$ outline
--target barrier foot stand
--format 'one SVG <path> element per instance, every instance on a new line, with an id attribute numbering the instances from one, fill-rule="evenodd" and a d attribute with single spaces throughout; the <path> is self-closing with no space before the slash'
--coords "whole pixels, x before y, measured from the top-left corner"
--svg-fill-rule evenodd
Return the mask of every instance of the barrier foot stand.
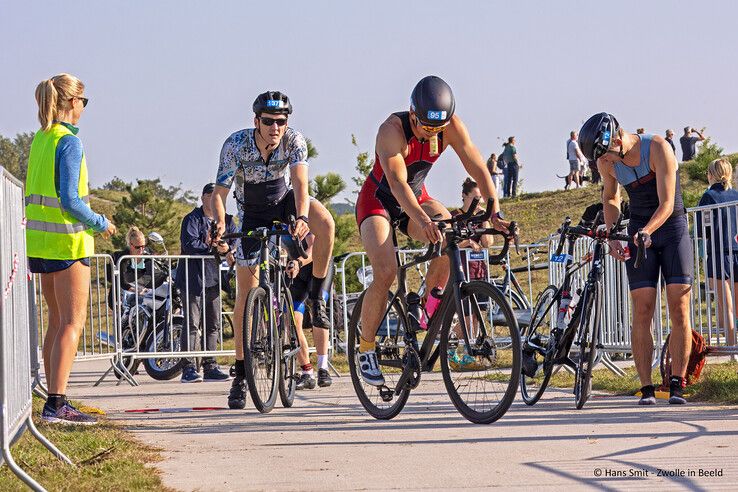
<path id="1" fill-rule="evenodd" d="M 339 372 L 331 362 L 329 360 L 328 365 L 328 366 L 332 372 L 333 372 L 336 377 L 341 377 L 341 375 Z"/>
<path id="2" fill-rule="evenodd" d="M 116 386 L 118 386 L 122 383 L 124 379 L 133 387 L 139 386 L 139 383 L 135 380 L 134 376 L 130 373 L 126 367 L 121 364 L 119 365 L 112 362 L 111 369 L 117 374 L 122 376 L 117 382 Z"/>
<path id="3" fill-rule="evenodd" d="M 609 353 L 605 353 L 601 360 L 602 364 L 614 374 L 621 377 L 627 374 L 611 360 Z"/>
<path id="4" fill-rule="evenodd" d="M 4 460 L 4 462 L 12 472 L 32 490 L 38 492 L 46 492 L 46 489 L 45 489 L 21 468 L 15 462 L 11 454 L 8 441 L 3 440 L 3 446 L 2 453 Z"/>
<path id="5" fill-rule="evenodd" d="M 33 422 L 31 417 L 29 417 L 27 423 L 29 429 L 34 436 L 40 442 L 53 454 L 60 460 L 69 465 L 74 466 L 76 465 L 52 443 L 44 436 L 42 435 Z"/>
<path id="6" fill-rule="evenodd" d="M 40 375 L 36 374 L 32 383 L 32 388 L 33 394 L 39 397 L 44 399 L 48 398 L 48 390 L 43 383 L 40 377 Z"/>

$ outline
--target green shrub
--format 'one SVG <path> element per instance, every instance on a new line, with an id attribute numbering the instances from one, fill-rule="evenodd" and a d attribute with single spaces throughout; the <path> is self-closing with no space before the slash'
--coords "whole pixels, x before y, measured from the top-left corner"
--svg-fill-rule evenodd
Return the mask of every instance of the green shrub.
<path id="1" fill-rule="evenodd" d="M 682 163 L 688 174 L 689 178 L 695 180 L 707 183 L 707 177 L 706 175 L 709 164 L 714 160 L 723 156 L 723 148 L 717 144 L 712 142 L 710 137 L 703 141 L 699 151 L 693 160 Z M 735 155 L 731 163 L 738 163 L 738 158 Z"/>

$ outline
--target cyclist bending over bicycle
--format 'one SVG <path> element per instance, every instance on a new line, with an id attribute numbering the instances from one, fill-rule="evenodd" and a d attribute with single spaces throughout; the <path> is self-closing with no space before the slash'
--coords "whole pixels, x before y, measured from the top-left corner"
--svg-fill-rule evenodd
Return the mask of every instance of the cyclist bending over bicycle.
<path id="1" fill-rule="evenodd" d="M 229 191 L 235 180 L 236 186 L 234 193 L 243 230 L 247 231 L 260 227 L 270 227 L 275 220 L 286 223 L 290 215 L 297 217 L 293 233 L 302 240 L 312 231 L 315 237 L 313 250 L 314 264 L 307 303 L 315 326 L 329 327 L 325 301 L 320 296 L 321 285 L 327 274 L 332 252 L 334 237 L 334 222 L 326 207 L 308 196 L 308 181 L 307 144 L 302 134 L 287 126 L 287 121 L 292 109 L 289 97 L 277 91 L 269 91 L 258 96 L 253 105 L 255 127 L 238 131 L 229 136 L 222 147 L 216 185 L 212 199 L 219 239 L 225 228 L 225 203 Z M 256 272 L 260 249 L 259 238 L 241 239 L 236 253 L 237 263 L 237 294 L 234 312 L 234 330 L 236 350 L 236 375 L 227 401 L 231 409 L 245 408 L 244 358 L 242 332 L 245 302 L 250 290 L 258 285 L 259 277 Z M 288 187 L 285 178 L 288 168 L 292 187 Z"/>
<path id="2" fill-rule="evenodd" d="M 416 240 L 426 243 L 437 243 L 443 240 L 437 224 L 430 217 L 450 218 L 448 209 L 428 195 L 424 183 L 425 177 L 442 152 L 450 145 L 457 154 L 465 169 L 478 184 L 483 198 L 493 201 L 492 227 L 506 231 L 508 224 L 500 219 L 498 199 L 489 172 L 481 155 L 471 140 L 462 119 L 454 115 L 455 101 L 451 88 L 440 77 L 428 76 L 419 81 L 412 92 L 410 110 L 391 114 L 382 124 L 377 134 L 375 163 L 358 196 L 356 211 L 361 240 L 373 269 L 373 280 L 367 289 L 361 311 L 362 333 L 359 350 L 359 364 L 362 379 L 369 385 L 384 386 L 384 379 L 375 354 L 375 338 L 387 300 L 387 293 L 393 282 L 398 268 L 394 250 L 392 227 L 397 226 L 405 234 Z M 440 256 L 431 262 L 426 279 L 426 297 L 434 287 L 443 288 L 449 276 L 448 257 Z"/>

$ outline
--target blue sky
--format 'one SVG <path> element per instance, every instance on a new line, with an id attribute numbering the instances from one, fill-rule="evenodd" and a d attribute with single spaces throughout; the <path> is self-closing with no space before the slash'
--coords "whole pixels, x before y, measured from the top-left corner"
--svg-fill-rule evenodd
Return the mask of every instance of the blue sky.
<path id="1" fill-rule="evenodd" d="M 614 113 L 627 129 L 642 127 L 655 134 L 672 127 L 679 136 L 684 125 L 703 127 L 727 150 L 738 151 L 738 50 L 738 2 L 594 2 L 346 1 L 282 2 L 104 1 L 68 1 L 57 3 L 0 1 L 0 98 L 0 133 L 6 136 L 38 128 L 33 90 L 38 82 L 64 70 L 84 80 L 91 102 L 80 123 L 93 185 L 100 185 L 116 175 L 130 181 L 138 177 L 162 177 L 165 182 L 196 190 L 215 177 L 220 147 L 228 134 L 252 124 L 250 108 L 255 95 L 269 88 L 287 92 L 296 108 L 290 124 L 313 140 L 321 155 L 311 165 L 311 173 L 340 172 L 350 184 L 357 151 L 350 142 L 354 133 L 362 149 L 373 152 L 376 129 L 389 113 L 406 109 L 413 85 L 427 73 L 444 77 L 455 90 L 458 111 L 483 155 L 499 151 L 504 137 L 516 135 L 526 191 L 560 188 L 562 182 L 554 176 L 569 169 L 564 157 L 566 139 L 590 114 L 604 110 Z M 464 171 L 452 151 L 445 152 L 427 179 L 430 193 L 448 204 L 458 203 Z"/>

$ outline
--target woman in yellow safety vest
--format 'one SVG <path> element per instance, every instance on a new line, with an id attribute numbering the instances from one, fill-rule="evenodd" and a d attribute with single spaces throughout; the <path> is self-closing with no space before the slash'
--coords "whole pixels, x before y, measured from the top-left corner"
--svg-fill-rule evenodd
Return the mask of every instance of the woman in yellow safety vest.
<path id="1" fill-rule="evenodd" d="M 76 125 L 88 101 L 84 94 L 84 86 L 80 80 L 70 74 L 59 74 L 38 84 L 35 94 L 41 127 L 35 134 L 30 150 L 25 193 L 27 253 L 31 272 L 40 274 L 42 291 L 48 307 L 49 323 L 43 346 L 43 359 L 49 394 L 41 418 L 46 421 L 88 425 L 96 423 L 96 419 L 74 408 L 66 399 L 65 392 L 78 344 L 80 334 L 85 324 L 90 278 L 89 258 L 94 252 L 94 232 L 100 232 L 109 235 L 116 234 L 116 226 L 104 216 L 93 212 L 88 205 L 89 195 L 86 160 Z"/>

